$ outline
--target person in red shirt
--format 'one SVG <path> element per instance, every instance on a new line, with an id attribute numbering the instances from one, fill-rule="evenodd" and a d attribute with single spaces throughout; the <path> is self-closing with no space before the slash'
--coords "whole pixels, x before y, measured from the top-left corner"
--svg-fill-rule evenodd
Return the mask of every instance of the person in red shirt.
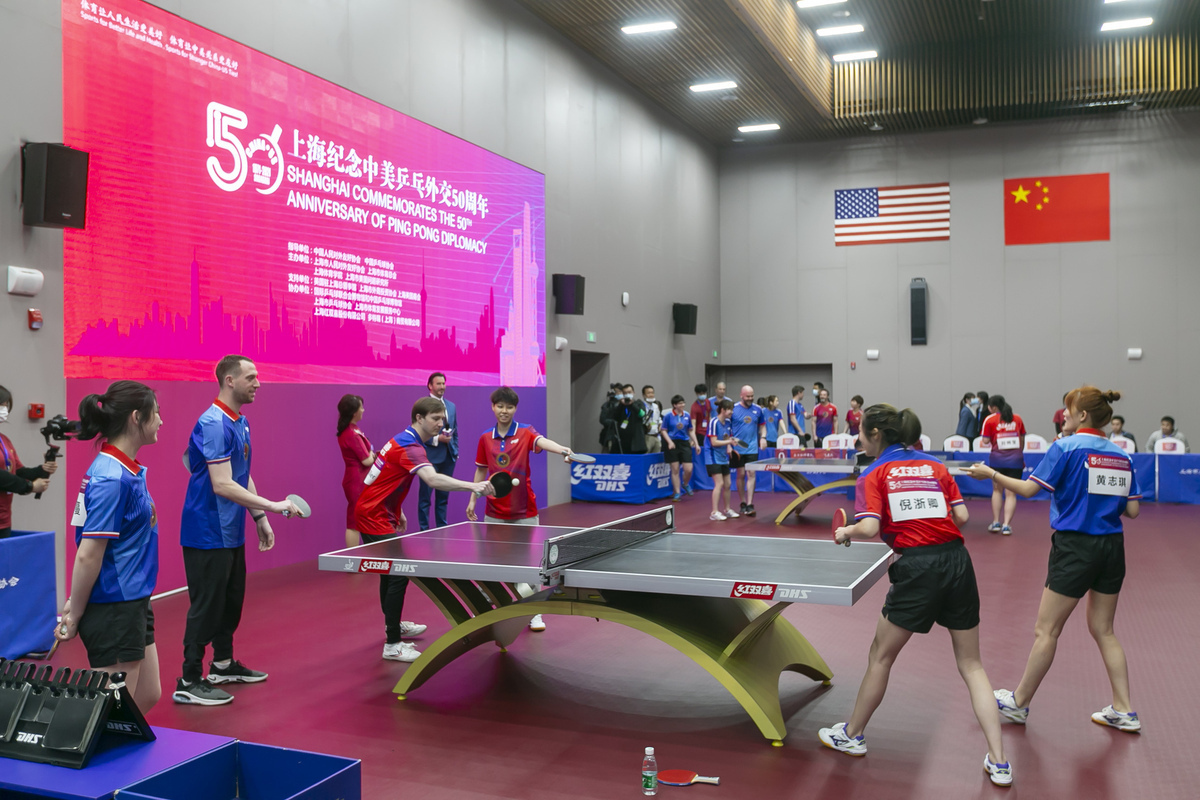
<path id="1" fill-rule="evenodd" d="M 691 405 L 690 415 L 696 431 L 701 431 L 707 430 L 707 424 L 710 417 L 710 406 L 708 402 L 707 387 L 704 383 L 699 383 L 694 386 L 694 390 L 697 400 Z"/>
<path id="2" fill-rule="evenodd" d="M 1015 480 L 1022 480 L 1025 463 L 1023 454 L 1026 432 L 1021 416 L 1015 414 L 1002 395 L 993 395 L 988 399 L 989 416 L 985 419 L 981 433 L 984 446 L 990 446 L 988 465 L 999 473 Z M 987 531 L 1012 535 L 1011 521 L 1015 513 L 1017 495 L 1013 491 L 1001 488 L 1000 483 L 994 483 L 991 504 L 994 518 Z"/>
<path id="3" fill-rule="evenodd" d="M 1063 433 L 1063 427 L 1066 415 L 1068 411 L 1066 407 L 1066 401 L 1068 395 L 1064 394 L 1061 407 L 1055 411 L 1052 421 L 1055 427 L 1056 437 L 1060 437 Z"/>
<path id="4" fill-rule="evenodd" d="M 850 408 L 847 412 L 845 417 L 846 425 L 846 431 L 849 435 L 858 437 L 859 433 L 861 420 L 863 415 L 861 410 L 864 401 L 861 395 L 854 395 L 850 401 Z"/>
<path id="5" fill-rule="evenodd" d="M 337 427 L 338 443 L 345 466 L 342 484 L 348 503 L 345 539 L 347 549 L 361 543 L 354 516 L 357 499 L 365 487 L 364 480 L 376 456 L 367 437 L 358 427 L 364 412 L 364 402 L 360 396 L 349 394 L 342 397 L 338 404 L 339 419 Z"/>
<path id="6" fill-rule="evenodd" d="M 828 436 L 838 433 L 838 408 L 830 402 L 828 389 L 820 388 L 818 395 L 818 404 L 814 407 L 813 416 L 814 429 L 813 434 L 815 447 L 821 447 L 823 439 Z"/>
<path id="7" fill-rule="evenodd" d="M 857 479 L 855 524 L 837 528 L 834 539 L 837 544 L 878 536 L 903 557 L 889 567 L 890 588 L 879 618 L 865 673 L 850 720 L 819 731 L 822 744 L 849 755 L 861 756 L 867 753 L 863 732 L 886 691 L 892 665 L 913 633 L 928 633 L 935 623 L 949 630 L 958 669 L 968 688 L 974 711 L 989 747 L 983 765 L 993 783 L 1006 786 L 1012 782 L 1011 766 L 1004 759 L 999 712 L 990 682 L 981 661 L 979 643 L 979 594 L 972 563 L 960 530 L 970 517 L 958 487 L 942 461 L 910 448 L 920 438 L 921 422 L 910 409 L 900 411 L 889 405 L 878 403 L 865 411 L 860 436 L 866 455 L 876 459 Z"/>
<path id="8" fill-rule="evenodd" d="M 11 508 L 13 494 L 25 494 L 45 492 L 49 485 L 49 476 L 58 469 L 55 461 L 48 461 L 39 467 L 25 467 L 20 460 L 11 440 L 0 432 L 0 540 L 11 535 Z M 0 385 L 0 423 L 7 422 L 13 401 L 11 393 L 4 387 Z"/>
<path id="9" fill-rule="evenodd" d="M 415 476 L 437 491 L 467 491 L 490 496 L 495 491 L 489 482 L 468 483 L 437 472 L 427 458 L 423 443 L 440 434 L 444 427 L 445 407 L 440 399 L 425 396 L 412 405 L 410 427 L 390 439 L 379 452 L 364 481 L 365 486 L 355 506 L 355 522 L 365 544 L 369 544 L 391 538 L 405 530 L 407 521 L 401 507 Z M 383 652 L 383 659 L 408 662 L 415 661 L 421 654 L 412 644 L 400 641 L 402 636 L 416 636 L 425 631 L 427 626 L 401 620 L 408 578 L 386 574 L 380 576 L 380 601 L 385 620 L 386 641 Z"/>

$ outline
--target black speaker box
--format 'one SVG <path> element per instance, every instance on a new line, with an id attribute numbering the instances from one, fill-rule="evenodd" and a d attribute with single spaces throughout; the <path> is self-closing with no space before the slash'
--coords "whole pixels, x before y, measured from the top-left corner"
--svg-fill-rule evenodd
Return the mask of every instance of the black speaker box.
<path id="1" fill-rule="evenodd" d="M 89 153 L 59 144 L 41 143 L 27 143 L 22 148 L 24 224 L 30 226 L 84 229 L 86 221 L 86 202 Z"/>
<path id="2" fill-rule="evenodd" d="M 924 278 L 914 278 L 910 283 L 910 311 L 911 345 L 927 345 L 927 325 L 928 293 L 927 284 Z"/>
<path id="3" fill-rule="evenodd" d="M 560 274 L 552 274 L 552 290 L 555 297 L 555 314 L 580 315 L 584 314 L 585 279 L 582 275 Z"/>
<path id="4" fill-rule="evenodd" d="M 693 304 L 688 304 L 674 303 L 673 310 L 674 329 L 676 334 L 695 335 L 697 327 L 698 307 Z"/>

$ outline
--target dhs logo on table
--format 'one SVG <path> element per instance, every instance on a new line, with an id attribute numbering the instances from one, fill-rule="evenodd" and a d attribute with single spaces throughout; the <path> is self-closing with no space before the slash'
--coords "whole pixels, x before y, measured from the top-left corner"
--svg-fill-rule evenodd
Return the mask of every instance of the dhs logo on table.
<path id="1" fill-rule="evenodd" d="M 768 600 L 773 598 L 777 589 L 777 584 L 739 582 L 735 582 L 731 592 L 730 597 L 735 598 L 748 598 Z"/>
<path id="2" fill-rule="evenodd" d="M 571 473 L 571 483 L 576 486 L 586 482 L 592 482 L 595 492 L 625 492 L 631 473 L 630 465 L 622 463 L 612 464 L 574 464 Z"/>
<path id="3" fill-rule="evenodd" d="M 657 481 L 657 489 L 665 489 L 669 485 L 670 479 L 670 466 L 666 463 L 656 463 L 650 465 L 647 476 L 646 486 L 650 487 L 654 486 Z"/>

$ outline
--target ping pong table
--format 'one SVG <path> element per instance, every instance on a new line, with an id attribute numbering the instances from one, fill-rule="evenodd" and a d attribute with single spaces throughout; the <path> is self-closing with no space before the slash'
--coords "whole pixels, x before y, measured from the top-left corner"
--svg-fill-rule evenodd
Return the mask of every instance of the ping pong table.
<path id="1" fill-rule="evenodd" d="M 347 573 L 377 573 L 411 578 L 453 625 L 450 630 L 428 646 L 393 688 L 402 699 L 462 654 L 489 640 L 506 649 L 536 614 L 585 616 L 619 623 L 649 635 L 675 648 L 708 671 L 740 702 L 764 736 L 778 746 L 786 734 L 778 693 L 779 674 L 787 669 L 827 683 L 834 673 L 806 638 L 780 614 L 793 603 L 851 606 L 882 577 L 896 556 L 882 543 L 857 543 L 851 548 L 837 547 L 830 541 L 675 532 L 673 508 L 663 507 L 593 528 L 512 525 L 466 522 L 320 555 L 319 569 Z"/>
<path id="2" fill-rule="evenodd" d="M 798 449 L 777 451 L 782 455 L 746 464 L 748 470 L 776 473 L 790 486 L 797 495 L 776 517 L 775 524 L 780 525 L 793 513 L 799 515 L 814 497 L 831 490 L 855 486 L 862 471 L 870 466 L 871 460 L 863 454 L 850 450 Z M 944 462 L 951 475 L 965 475 L 966 462 Z M 815 486 L 806 475 L 825 475 L 829 474 L 845 476 Z"/>

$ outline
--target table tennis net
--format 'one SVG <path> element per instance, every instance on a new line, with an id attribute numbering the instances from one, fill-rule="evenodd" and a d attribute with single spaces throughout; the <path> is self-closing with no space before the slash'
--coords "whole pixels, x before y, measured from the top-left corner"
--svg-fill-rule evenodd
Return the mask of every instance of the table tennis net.
<path id="1" fill-rule="evenodd" d="M 635 545 L 659 535 L 673 530 L 674 508 L 664 507 L 623 519 L 546 540 L 544 544 L 543 569 L 554 570 L 611 552 Z"/>

